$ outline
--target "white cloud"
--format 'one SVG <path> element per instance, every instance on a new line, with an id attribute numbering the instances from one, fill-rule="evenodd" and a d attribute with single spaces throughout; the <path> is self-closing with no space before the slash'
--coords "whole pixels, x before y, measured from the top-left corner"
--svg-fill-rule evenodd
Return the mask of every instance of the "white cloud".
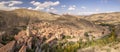
<path id="1" fill-rule="evenodd" d="M 75 10 L 76 8 L 76 6 L 74 5 L 70 6 L 69 6 L 68 10 Z"/>
<path id="2" fill-rule="evenodd" d="M 71 12 L 67 12 L 66 14 L 71 14 Z"/>
<path id="3" fill-rule="evenodd" d="M 81 6 L 82 9 L 86 9 L 86 7 L 85 6 Z"/>
<path id="4" fill-rule="evenodd" d="M 73 5 L 73 7 L 76 7 L 76 5 Z"/>
<path id="5" fill-rule="evenodd" d="M 1 3 L 0 1 L 0 5 L 8 4 L 9 2 L 2 1 Z"/>
<path id="6" fill-rule="evenodd" d="M 86 15 L 97 14 L 102 13 L 106 13 L 117 12 L 115 11 L 92 11 L 94 12 L 90 11 L 92 12 L 89 11 L 87 12 L 78 12 L 78 15 Z"/>
<path id="7" fill-rule="evenodd" d="M 68 6 L 65 5 L 61 5 L 61 8 L 64 9 Z"/>
<path id="8" fill-rule="evenodd" d="M 67 6 L 65 5 L 60 6 L 63 8 L 64 8 Z"/>
<path id="9" fill-rule="evenodd" d="M 33 9 L 35 10 L 43 10 L 45 8 L 37 6 L 37 7 Z"/>
<path id="10" fill-rule="evenodd" d="M 101 0 L 102 3 L 107 3 L 109 1 L 107 0 Z"/>
<path id="11" fill-rule="evenodd" d="M 54 6 L 60 4 L 60 3 L 61 2 L 57 1 L 53 3 Z"/>
<path id="12" fill-rule="evenodd" d="M 73 7 L 69 7 L 68 10 L 75 10 L 75 8 Z"/>
<path id="13" fill-rule="evenodd" d="M 0 10 L 9 10 L 18 9 L 20 7 L 15 7 L 14 5 L 22 4 L 24 2 L 18 1 L 3 1 L 1 2 L 0 3 Z"/>
<path id="14" fill-rule="evenodd" d="M 51 7 L 52 8 L 47 8 L 46 11 L 49 12 L 55 13 L 58 12 L 55 8 Z"/>
<path id="15" fill-rule="evenodd" d="M 9 5 L 7 6 L 13 6 L 17 4 L 22 4 L 24 2 L 18 1 L 9 1 Z"/>
<path id="16" fill-rule="evenodd" d="M 106 13 L 117 12 L 115 11 L 106 11 Z"/>
<path id="17" fill-rule="evenodd" d="M 34 9 L 32 7 L 28 7 L 27 9 L 32 9 L 30 10 Z"/>
<path id="18" fill-rule="evenodd" d="M 8 10 L 9 7 L 4 6 L 6 5 L 0 4 L 0 10 Z"/>
<path id="19" fill-rule="evenodd" d="M 19 9 L 21 7 L 10 7 L 10 10 Z M 24 8 L 24 7 L 23 6 L 23 8 Z"/>
<path id="20" fill-rule="evenodd" d="M 95 11 L 99 11 L 98 7 L 96 10 L 95 8 Z"/>
<path id="21" fill-rule="evenodd" d="M 72 15 L 72 12 L 68 11 L 70 12 L 65 12 L 61 14 L 63 15 Z"/>
<path id="22" fill-rule="evenodd" d="M 60 4 L 60 2 L 58 1 L 55 2 L 47 1 L 43 3 L 34 1 L 29 2 L 36 7 L 33 9 L 36 10 L 42 10 L 46 8 L 48 8 L 52 6 L 56 6 Z"/>
<path id="23" fill-rule="evenodd" d="M 89 15 L 94 14 L 103 13 L 101 12 L 78 12 L 78 15 Z"/>

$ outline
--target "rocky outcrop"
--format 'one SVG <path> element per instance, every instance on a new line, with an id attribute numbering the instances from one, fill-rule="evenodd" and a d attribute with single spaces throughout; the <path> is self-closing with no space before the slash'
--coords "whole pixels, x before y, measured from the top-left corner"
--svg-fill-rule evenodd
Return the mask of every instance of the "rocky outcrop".
<path id="1" fill-rule="evenodd" d="M 116 26 L 115 27 L 115 32 L 118 38 L 120 38 L 120 24 Z"/>
<path id="2" fill-rule="evenodd" d="M 27 46 L 23 45 L 18 52 L 26 52 L 26 50 Z"/>
<path id="3" fill-rule="evenodd" d="M 11 42 L 0 48 L 0 52 L 14 52 L 16 42 L 15 41 L 11 41 Z"/>
<path id="4" fill-rule="evenodd" d="M 3 36 L 5 32 L 0 32 L 0 42 L 2 42 L 2 36 Z"/>
<path id="5" fill-rule="evenodd" d="M 4 46 L 4 45 L 0 43 L 0 48 Z"/>
<path id="6" fill-rule="evenodd" d="M 26 31 L 22 31 L 18 33 L 19 34 L 14 36 L 14 37 L 17 42 L 18 43 L 22 43 L 28 40 L 28 36 L 26 35 Z"/>

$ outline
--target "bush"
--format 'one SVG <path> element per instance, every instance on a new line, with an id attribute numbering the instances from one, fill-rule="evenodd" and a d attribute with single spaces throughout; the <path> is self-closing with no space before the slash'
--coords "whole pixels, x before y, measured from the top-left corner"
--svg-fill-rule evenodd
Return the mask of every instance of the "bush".
<path id="1" fill-rule="evenodd" d="M 110 43 L 114 42 L 118 39 L 116 39 L 116 35 L 114 31 L 114 28 L 111 28 L 112 30 L 110 34 L 105 36 L 100 39 L 88 41 L 86 42 L 82 42 L 82 39 L 81 39 L 77 42 L 70 42 L 62 43 L 58 43 L 58 45 L 56 45 L 51 48 L 50 49 L 51 52 L 76 52 L 78 48 L 79 49 L 84 48 L 91 46 L 97 46 L 95 45 L 99 46 L 103 46 Z M 87 38 L 89 36 L 87 32 L 86 31 L 85 35 Z M 67 39 L 69 37 L 70 38 L 68 35 Z M 48 48 L 47 46 L 45 49 Z"/>

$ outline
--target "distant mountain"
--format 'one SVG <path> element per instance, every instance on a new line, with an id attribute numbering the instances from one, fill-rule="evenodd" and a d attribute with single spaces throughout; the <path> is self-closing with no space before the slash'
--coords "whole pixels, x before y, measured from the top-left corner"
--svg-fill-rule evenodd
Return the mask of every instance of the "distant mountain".
<path id="1" fill-rule="evenodd" d="M 82 17 L 82 18 L 92 21 L 100 22 L 112 24 L 116 24 L 120 23 L 120 19 L 119 21 L 120 17 L 120 12 L 114 12 L 110 13 L 105 13 L 95 14 L 88 16 L 86 16 Z"/>

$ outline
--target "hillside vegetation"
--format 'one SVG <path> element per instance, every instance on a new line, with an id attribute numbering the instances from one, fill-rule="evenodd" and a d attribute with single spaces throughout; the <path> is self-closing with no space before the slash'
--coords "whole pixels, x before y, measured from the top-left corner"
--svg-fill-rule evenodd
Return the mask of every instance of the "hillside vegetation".
<path id="1" fill-rule="evenodd" d="M 52 13 L 48 13 L 40 11 L 37 11 L 25 9 L 15 9 L 17 10 L 7 11 L 0 11 L 0 52 L 4 52 L 4 49 L 6 49 L 5 52 L 88 52 L 86 51 L 90 52 L 91 51 L 98 52 L 102 51 L 102 48 L 99 47 L 101 47 L 105 48 L 105 45 L 107 48 L 109 44 L 111 47 L 115 44 L 119 45 L 120 40 L 119 39 L 119 33 L 120 29 L 118 24 L 119 20 L 118 20 L 120 16 L 119 17 L 119 13 L 102 14 L 98 14 L 89 16 L 82 16 L 82 17 L 70 15 L 60 15 Z M 100 21 L 100 23 L 99 20 L 104 20 L 108 22 L 106 22 Z M 118 21 L 113 23 L 110 22 L 114 20 L 114 21 Z M 98 51 L 94 51 L 98 48 L 100 50 Z M 118 46 L 116 50 L 118 51 L 119 48 Z M 110 17 L 110 18 L 108 20 L 108 17 Z M 109 49 L 113 49 L 111 48 L 109 47 Z M 112 17 L 114 17 L 116 18 L 112 18 Z M 111 21 L 110 19 L 111 18 L 112 20 Z M 96 49 L 92 49 L 95 48 L 97 48 Z M 114 19 L 116 19 L 117 17 L 117 20 Z M 108 49 L 107 51 L 109 51 Z"/>

